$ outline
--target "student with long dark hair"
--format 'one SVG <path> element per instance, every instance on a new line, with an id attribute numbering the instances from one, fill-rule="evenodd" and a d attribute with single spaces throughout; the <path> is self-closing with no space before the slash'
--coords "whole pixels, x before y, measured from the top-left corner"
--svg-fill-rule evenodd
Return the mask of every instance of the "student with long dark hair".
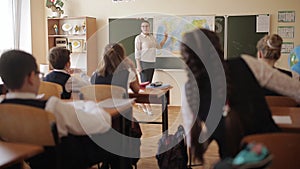
<path id="1" fill-rule="evenodd" d="M 103 57 L 103 59 L 99 62 L 97 70 L 94 72 L 91 78 L 91 83 L 94 84 L 109 84 L 116 85 L 122 87 L 127 91 L 129 87 L 134 93 L 138 93 L 140 88 L 138 78 L 136 74 L 134 73 L 136 72 L 133 63 L 126 55 L 124 47 L 120 44 L 115 43 L 111 43 L 111 44 L 106 45 Z"/>
<path id="2" fill-rule="evenodd" d="M 279 132 L 280 130 L 273 120 L 262 91 L 262 86 L 276 91 L 284 95 L 290 96 L 300 102 L 300 86 L 299 82 L 292 79 L 287 76 L 252 57 L 245 55 L 235 59 L 227 61 L 224 60 L 223 51 L 216 33 L 205 29 L 197 29 L 184 35 L 181 47 L 181 53 L 187 67 L 188 80 L 183 91 L 182 110 L 185 128 L 188 134 L 188 143 L 191 148 L 191 152 L 195 158 L 203 161 L 203 155 L 211 141 L 215 140 L 219 147 L 219 152 L 222 159 L 226 157 L 233 157 L 238 152 L 241 140 L 244 136 L 252 134 L 272 132 Z"/>

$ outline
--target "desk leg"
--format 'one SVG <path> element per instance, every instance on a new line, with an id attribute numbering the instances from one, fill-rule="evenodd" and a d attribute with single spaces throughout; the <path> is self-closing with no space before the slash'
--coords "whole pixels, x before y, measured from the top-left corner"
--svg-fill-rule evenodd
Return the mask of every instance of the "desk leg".
<path id="1" fill-rule="evenodd" d="M 168 99 L 169 91 L 163 96 L 162 97 L 162 121 L 163 125 L 162 128 L 162 132 L 164 132 L 168 130 Z"/>

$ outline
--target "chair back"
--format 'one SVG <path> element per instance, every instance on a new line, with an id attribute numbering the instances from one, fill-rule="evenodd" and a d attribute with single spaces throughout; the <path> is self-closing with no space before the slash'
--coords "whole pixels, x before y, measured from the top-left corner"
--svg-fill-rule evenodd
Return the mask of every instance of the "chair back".
<path id="1" fill-rule="evenodd" d="M 242 143 L 258 142 L 263 144 L 268 148 L 269 152 L 273 155 L 273 159 L 271 164 L 269 168 L 272 169 L 281 169 L 285 168 L 292 169 L 298 169 L 299 167 L 300 155 L 299 157 L 300 151 L 300 136 L 299 134 L 289 133 L 268 133 L 266 134 L 260 134 L 250 135 L 243 138 Z"/>
<path id="2" fill-rule="evenodd" d="M 44 146 L 55 146 L 57 142 L 58 138 L 56 127 L 55 122 L 55 118 L 53 114 L 42 109 L 30 106 L 15 104 L 0 104 L 0 138 L 5 141 L 9 142 L 24 143 L 39 145 Z"/>
<path id="3" fill-rule="evenodd" d="M 42 99 L 46 100 L 50 98 L 48 97 L 55 96 L 59 98 L 61 98 L 61 94 L 63 91 L 62 86 L 56 83 L 51 82 L 41 81 L 39 89 L 38 94 L 44 94 L 44 97 Z"/>
<path id="4" fill-rule="evenodd" d="M 283 96 L 265 96 L 267 102 L 270 108 L 272 106 L 287 107 L 297 107 L 297 105 L 298 105 L 296 101 L 289 97 Z"/>
<path id="5" fill-rule="evenodd" d="M 126 90 L 123 88 L 118 86 L 112 85 L 97 84 L 95 85 L 91 85 L 82 87 L 80 90 L 81 95 L 83 100 L 91 100 L 99 102 L 100 101 L 110 98 L 124 98 L 125 93 L 126 95 Z"/>

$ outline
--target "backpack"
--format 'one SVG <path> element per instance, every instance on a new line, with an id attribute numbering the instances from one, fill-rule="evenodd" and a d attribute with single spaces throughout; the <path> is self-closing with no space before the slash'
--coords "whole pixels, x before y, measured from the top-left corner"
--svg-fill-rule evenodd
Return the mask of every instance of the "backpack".
<path id="1" fill-rule="evenodd" d="M 156 157 L 158 164 L 159 168 L 162 169 L 188 169 L 187 165 L 188 161 L 187 147 L 185 141 L 185 134 L 184 129 L 182 125 L 179 125 L 176 133 L 173 135 L 164 134 L 158 143 L 158 151 Z"/>

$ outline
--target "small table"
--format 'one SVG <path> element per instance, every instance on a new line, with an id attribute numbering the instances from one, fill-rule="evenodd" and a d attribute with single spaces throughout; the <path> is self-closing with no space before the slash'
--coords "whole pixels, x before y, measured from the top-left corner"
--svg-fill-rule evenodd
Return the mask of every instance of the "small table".
<path id="1" fill-rule="evenodd" d="M 129 97 L 132 98 L 136 98 L 135 102 L 138 103 L 144 103 L 157 104 L 161 104 L 162 106 L 162 122 L 141 121 L 139 121 L 139 123 L 154 124 L 162 124 L 162 132 L 164 132 L 168 130 L 168 112 L 169 96 L 170 96 L 169 92 L 172 87 L 167 87 L 169 88 L 159 89 L 152 88 L 150 89 L 140 90 L 139 93 L 135 93 L 129 92 Z"/>
<path id="2" fill-rule="evenodd" d="M 16 143 L 12 143 L 4 142 L 0 141 L 0 169 L 2 169 L 18 163 L 22 163 L 24 160 L 34 156 L 44 151 L 44 148 L 41 146 L 32 145 L 26 144 Z"/>

